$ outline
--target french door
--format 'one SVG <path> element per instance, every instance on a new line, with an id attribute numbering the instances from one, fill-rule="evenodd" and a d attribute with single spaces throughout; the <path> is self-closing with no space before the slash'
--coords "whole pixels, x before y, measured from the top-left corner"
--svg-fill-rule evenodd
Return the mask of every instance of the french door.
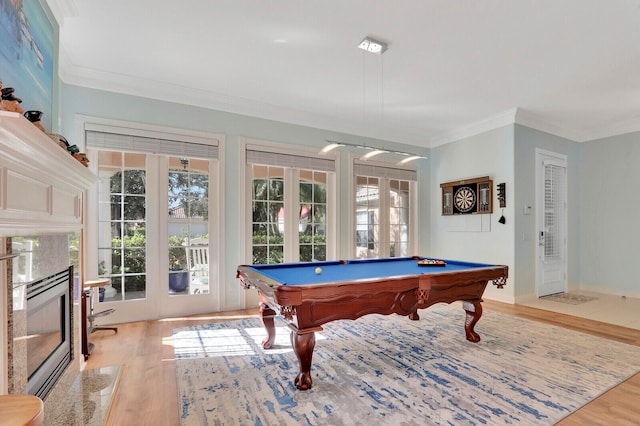
<path id="1" fill-rule="evenodd" d="M 119 322 L 219 310 L 216 260 L 217 244 L 209 244 L 209 239 L 215 239 L 216 226 L 210 226 L 218 215 L 211 214 L 216 196 L 216 161 L 212 160 L 103 150 L 92 154 L 98 169 L 99 181 L 95 214 L 97 234 L 93 237 L 98 246 L 96 265 L 87 265 L 87 275 L 110 279 L 110 284 L 100 293 L 100 309 L 115 308 L 116 312 L 108 320 Z M 176 284 L 175 277 L 184 279 Z"/>
<path id="2" fill-rule="evenodd" d="M 274 264 L 286 262 L 301 262 L 324 261 L 333 256 L 332 246 L 327 243 L 332 221 L 329 202 L 333 185 L 333 173 L 322 171 L 253 164 L 249 168 L 251 187 L 251 258 L 253 264 Z"/>
<path id="3" fill-rule="evenodd" d="M 355 189 L 354 193 L 355 223 L 354 254 L 355 258 L 399 257 L 413 255 L 416 246 L 414 229 L 415 217 L 416 172 L 379 165 L 355 163 L 354 168 Z"/>
<path id="4" fill-rule="evenodd" d="M 159 291 L 160 300 L 159 311 L 161 316 L 168 316 L 220 310 L 219 286 L 217 285 L 219 268 L 217 220 L 217 178 L 217 163 L 211 160 L 185 157 L 164 157 L 159 160 L 160 185 L 159 204 L 167 207 L 161 210 L 160 228 L 167 232 L 159 232 L 161 240 L 168 243 L 160 245 L 160 259 L 166 258 L 165 271 L 160 278 L 161 287 Z"/>

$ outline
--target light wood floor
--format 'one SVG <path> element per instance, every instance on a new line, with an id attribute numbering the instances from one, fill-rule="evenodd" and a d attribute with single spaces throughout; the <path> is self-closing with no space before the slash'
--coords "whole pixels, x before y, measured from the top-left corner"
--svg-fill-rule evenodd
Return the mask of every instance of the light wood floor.
<path id="1" fill-rule="evenodd" d="M 120 324 L 118 335 L 103 330 L 93 334 L 90 340 L 97 345 L 85 368 L 90 369 L 119 364 L 125 365 L 119 388 L 113 403 L 107 425 L 178 425 L 178 403 L 173 348 L 168 341 L 174 328 L 206 323 L 233 320 L 257 315 L 257 309 L 210 314 L 190 317 Z M 640 416 L 640 373 L 607 392 L 559 423 L 564 426 L 581 425 L 636 425 Z M 555 325 L 617 341 L 640 346 L 640 330 L 632 329 L 529 307 L 486 301 L 484 305 L 485 311 L 490 310 Z"/>

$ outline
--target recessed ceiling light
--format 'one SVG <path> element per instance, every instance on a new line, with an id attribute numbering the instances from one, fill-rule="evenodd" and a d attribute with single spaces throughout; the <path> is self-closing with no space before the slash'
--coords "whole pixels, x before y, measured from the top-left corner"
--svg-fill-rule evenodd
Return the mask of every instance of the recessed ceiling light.
<path id="1" fill-rule="evenodd" d="M 388 48 L 387 44 L 383 42 L 374 39 L 370 37 L 365 37 L 360 43 L 357 47 L 370 53 L 376 54 L 380 55 L 385 52 Z"/>

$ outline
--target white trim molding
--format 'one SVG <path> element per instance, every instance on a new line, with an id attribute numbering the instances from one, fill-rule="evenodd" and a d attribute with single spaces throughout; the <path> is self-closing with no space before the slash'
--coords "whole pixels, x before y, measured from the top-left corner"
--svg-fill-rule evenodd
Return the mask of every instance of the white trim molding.
<path id="1" fill-rule="evenodd" d="M 514 124 L 516 120 L 517 108 L 513 108 L 492 116 L 458 128 L 452 131 L 448 132 L 432 137 L 430 147 L 432 148 L 466 138 L 474 136 L 478 134 L 511 124 Z"/>

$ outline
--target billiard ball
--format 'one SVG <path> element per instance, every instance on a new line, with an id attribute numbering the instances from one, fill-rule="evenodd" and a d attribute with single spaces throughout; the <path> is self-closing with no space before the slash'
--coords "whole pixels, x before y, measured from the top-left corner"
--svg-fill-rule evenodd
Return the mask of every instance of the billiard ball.
<path id="1" fill-rule="evenodd" d="M 317 274 L 321 274 L 322 273 L 322 269 L 319 267 L 318 266 L 315 270 L 316 275 Z"/>

